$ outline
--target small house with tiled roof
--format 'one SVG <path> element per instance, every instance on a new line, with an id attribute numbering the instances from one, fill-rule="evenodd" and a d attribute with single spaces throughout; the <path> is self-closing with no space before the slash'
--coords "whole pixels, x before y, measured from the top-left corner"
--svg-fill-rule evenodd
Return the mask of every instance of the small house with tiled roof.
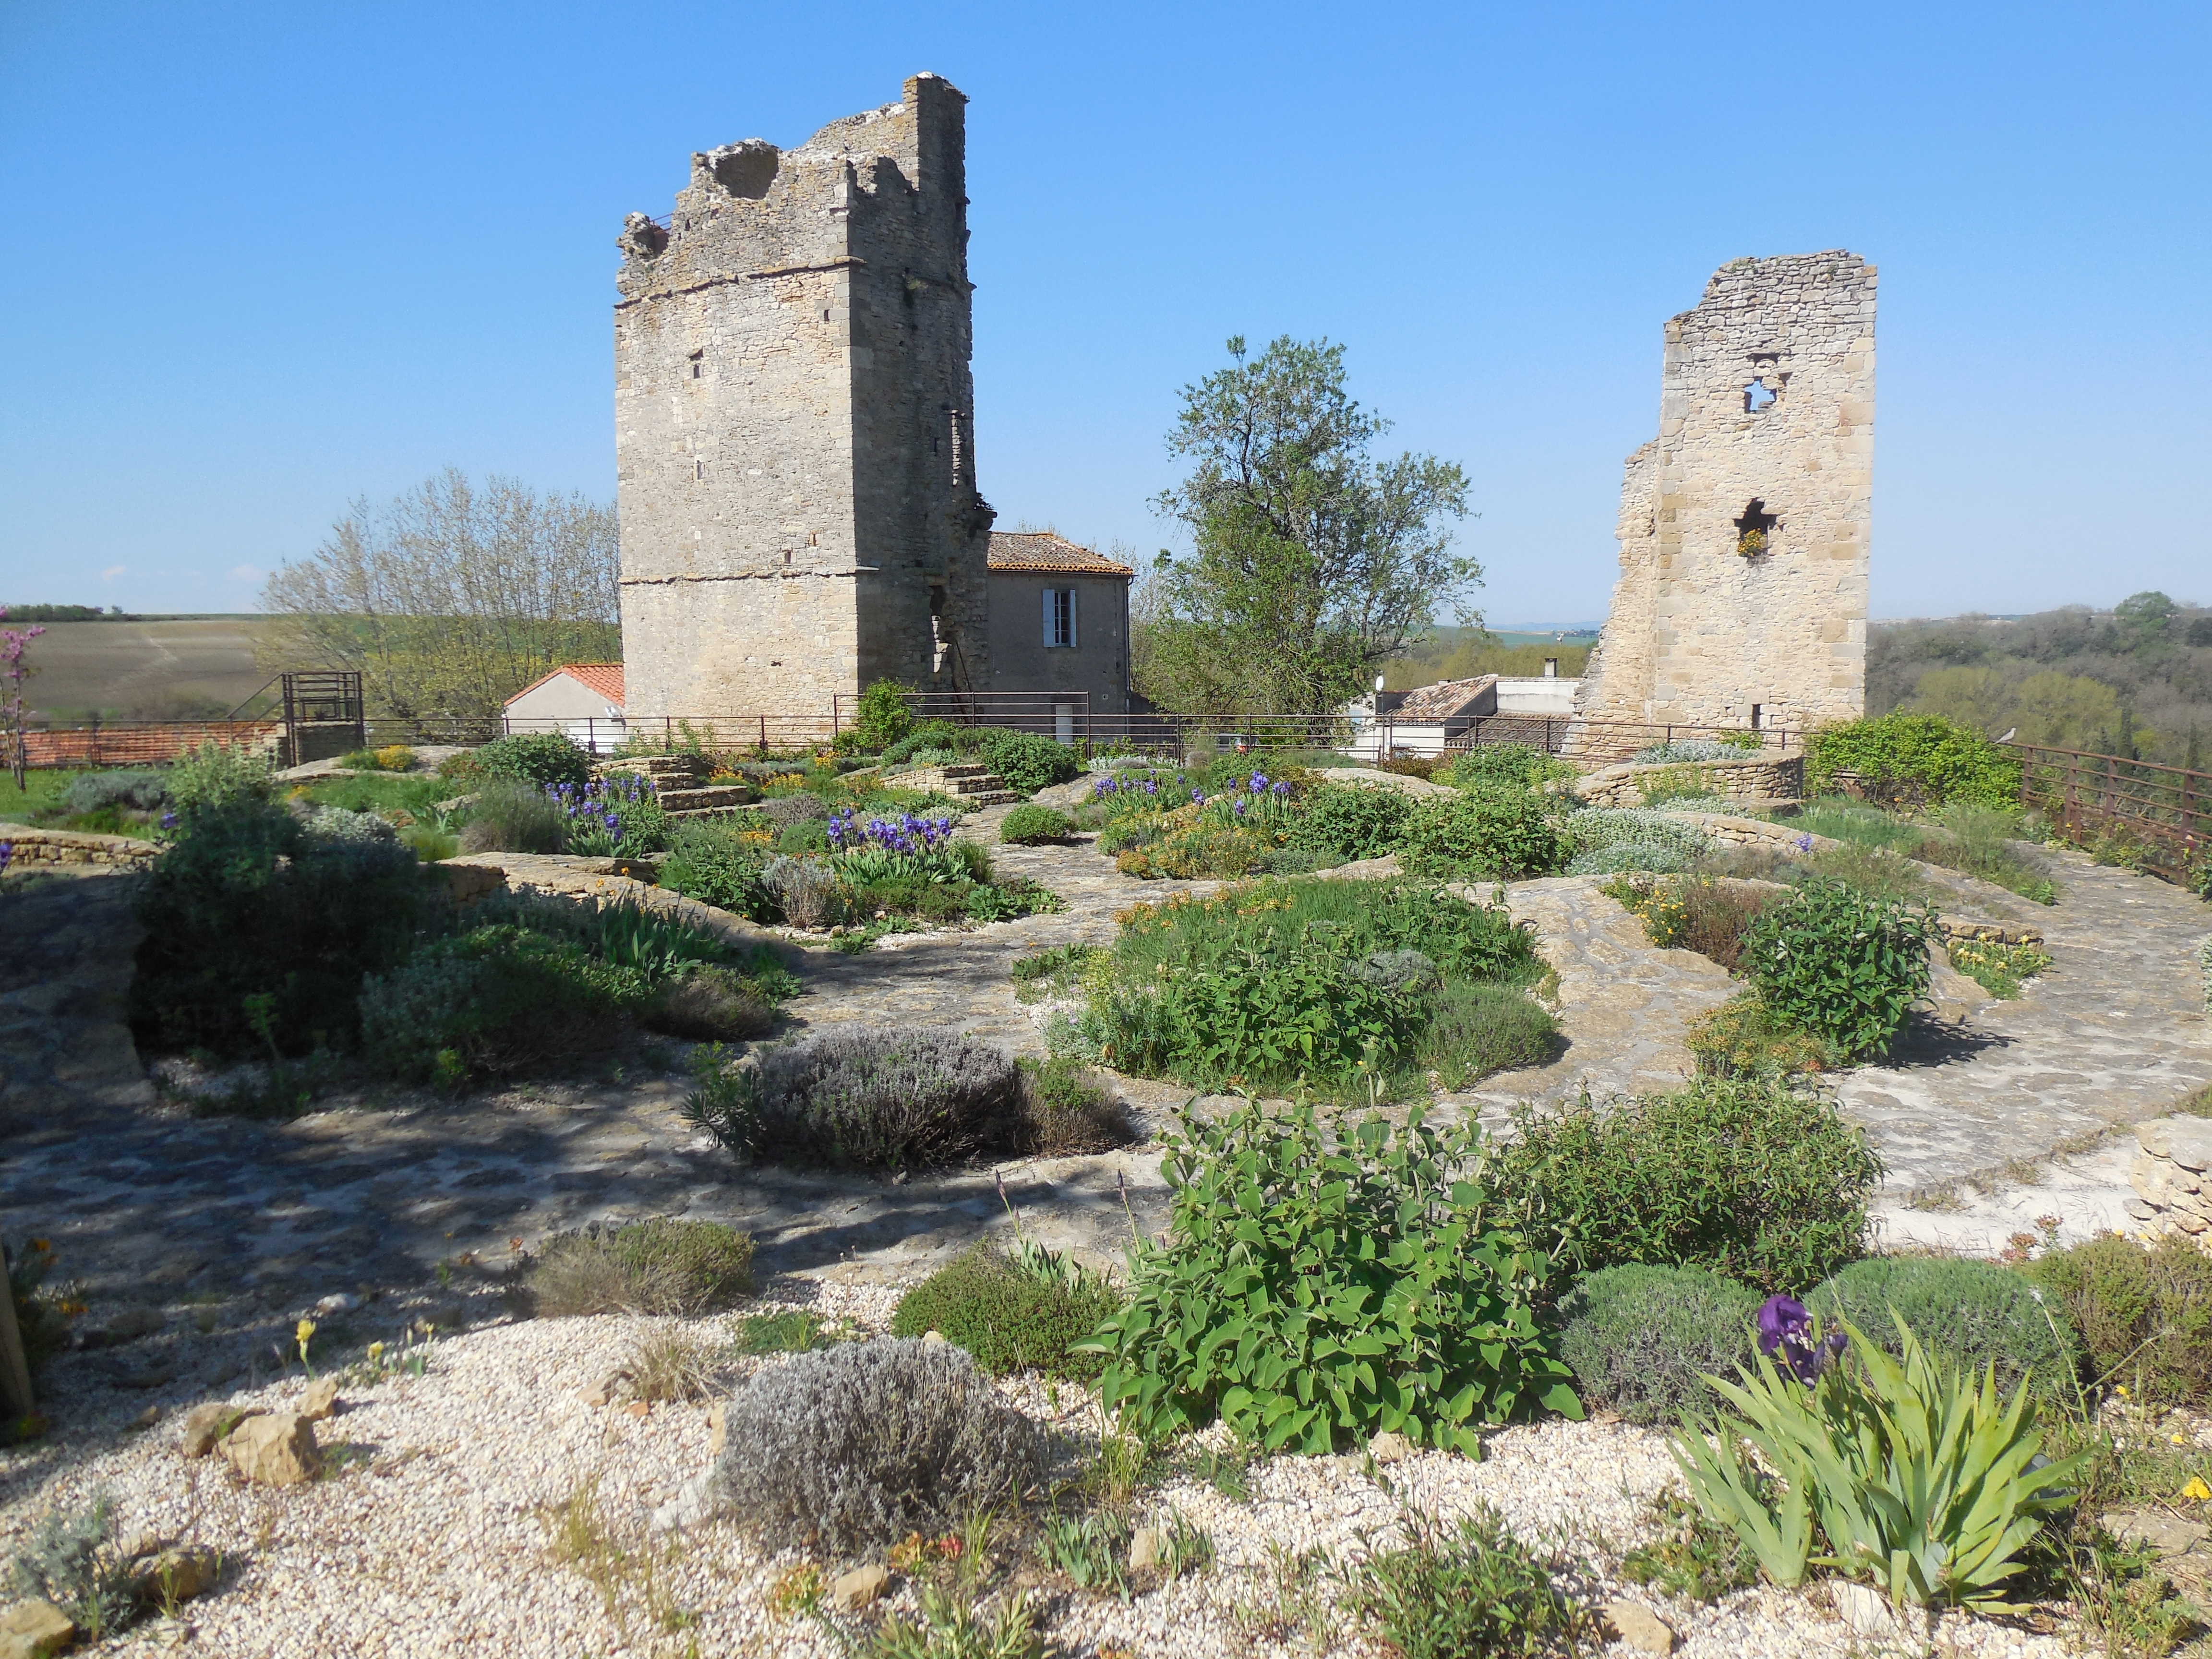
<path id="1" fill-rule="evenodd" d="M 1011 692 L 1087 692 L 1089 710 L 1097 714 L 1130 712 L 1128 601 L 1133 568 L 1050 532 L 992 532 L 988 546 L 990 689 Z"/>
<path id="2" fill-rule="evenodd" d="M 623 664 L 617 663 L 562 664 L 507 700 L 504 729 L 510 732 L 562 731 L 585 746 L 604 750 L 618 745 L 624 737 L 625 678 Z"/>

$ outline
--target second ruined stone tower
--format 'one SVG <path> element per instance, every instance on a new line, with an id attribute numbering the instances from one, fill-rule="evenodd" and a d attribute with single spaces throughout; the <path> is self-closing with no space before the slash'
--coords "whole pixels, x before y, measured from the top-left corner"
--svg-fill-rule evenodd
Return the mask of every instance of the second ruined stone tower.
<path id="1" fill-rule="evenodd" d="M 630 716 L 827 713 L 832 693 L 855 692 L 880 678 L 948 690 L 988 686 L 986 562 L 992 514 L 975 482 L 964 161 L 964 96 L 939 76 L 908 79 L 900 101 L 833 123 L 793 151 L 756 139 L 692 155 L 691 180 L 665 222 L 633 214 L 625 224 L 615 319 L 622 617 Z"/>
<path id="2" fill-rule="evenodd" d="M 1870 538 L 1876 267 L 1841 250 L 1734 262 L 1713 274 L 1699 305 L 1666 324 L 1659 435 L 1628 458 L 1619 526 L 1620 572 L 1608 619 L 1578 694 L 1577 712 L 1595 720 L 1806 728 L 1863 714 Z"/>

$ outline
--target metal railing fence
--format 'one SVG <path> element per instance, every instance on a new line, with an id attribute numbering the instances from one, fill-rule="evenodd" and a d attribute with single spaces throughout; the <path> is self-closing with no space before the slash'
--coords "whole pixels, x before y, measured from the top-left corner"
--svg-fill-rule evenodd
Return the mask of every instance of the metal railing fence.
<path id="1" fill-rule="evenodd" d="M 2021 801 L 2042 814 L 2067 840 L 2096 848 L 2125 836 L 2135 843 L 2128 861 L 2185 885 L 2199 881 L 2212 861 L 2212 774 L 2107 755 L 2016 742 L 2006 744 L 2022 760 Z"/>

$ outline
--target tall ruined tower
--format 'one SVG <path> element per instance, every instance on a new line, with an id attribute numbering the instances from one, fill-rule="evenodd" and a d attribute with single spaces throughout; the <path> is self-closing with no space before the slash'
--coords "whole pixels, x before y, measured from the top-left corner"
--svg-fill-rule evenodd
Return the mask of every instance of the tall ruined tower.
<path id="1" fill-rule="evenodd" d="M 975 483 L 964 165 L 964 96 L 939 76 L 908 79 L 901 101 L 833 123 L 793 151 L 755 138 L 692 156 L 690 181 L 665 224 L 634 213 L 626 222 L 615 315 L 622 608 L 629 712 L 634 716 L 828 713 L 832 696 L 884 678 L 944 690 L 988 686 L 986 557 L 992 514 Z"/>
<path id="2" fill-rule="evenodd" d="M 1711 276 L 1700 305 L 1666 324 L 1659 436 L 1628 458 L 1619 528 L 1620 574 L 1608 619 L 1578 694 L 1577 712 L 1593 720 L 1804 728 L 1863 714 L 1875 384 L 1875 267 L 1844 251 L 1731 262 Z"/>

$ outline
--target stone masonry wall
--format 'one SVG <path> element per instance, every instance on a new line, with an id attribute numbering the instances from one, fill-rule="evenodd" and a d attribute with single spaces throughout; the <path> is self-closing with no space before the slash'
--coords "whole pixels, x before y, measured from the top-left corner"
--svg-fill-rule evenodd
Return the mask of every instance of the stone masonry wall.
<path id="1" fill-rule="evenodd" d="M 1857 256 L 1835 252 L 1733 262 L 1713 275 L 1699 305 L 1666 325 L 1660 435 L 1629 459 L 1620 524 L 1620 574 L 1607 623 L 1583 684 L 1577 711 L 1595 720 L 1735 726 L 1760 726 L 1803 728 L 1862 714 L 1870 524 L 1876 270 Z"/>
<path id="2" fill-rule="evenodd" d="M 632 716 L 826 713 L 831 698 L 884 677 L 943 690 L 988 685 L 986 558 L 991 513 L 975 483 L 964 165 L 964 97 L 943 79 L 926 74 L 906 81 L 902 101 L 835 122 L 790 152 L 757 138 L 693 155 L 691 181 L 665 226 L 635 214 L 626 222 L 616 317 L 617 439 L 628 711 Z"/>
<path id="3" fill-rule="evenodd" d="M 1644 787 L 1656 775 L 1695 772 L 1704 793 L 1736 802 L 1802 799 L 1805 783 L 1802 757 L 1790 757 L 1729 762 L 1654 763 L 1626 763 L 1599 769 L 1574 781 L 1575 793 L 1589 805 L 1605 807 L 1632 807 L 1644 805 Z"/>
<path id="4" fill-rule="evenodd" d="M 2136 1196 L 2127 1206 L 2136 1218 L 2175 1228 L 2197 1237 L 2212 1231 L 2212 1121 L 2177 1117 L 2136 1125 L 2139 1152 L 2130 1170 L 2130 1182 Z"/>

